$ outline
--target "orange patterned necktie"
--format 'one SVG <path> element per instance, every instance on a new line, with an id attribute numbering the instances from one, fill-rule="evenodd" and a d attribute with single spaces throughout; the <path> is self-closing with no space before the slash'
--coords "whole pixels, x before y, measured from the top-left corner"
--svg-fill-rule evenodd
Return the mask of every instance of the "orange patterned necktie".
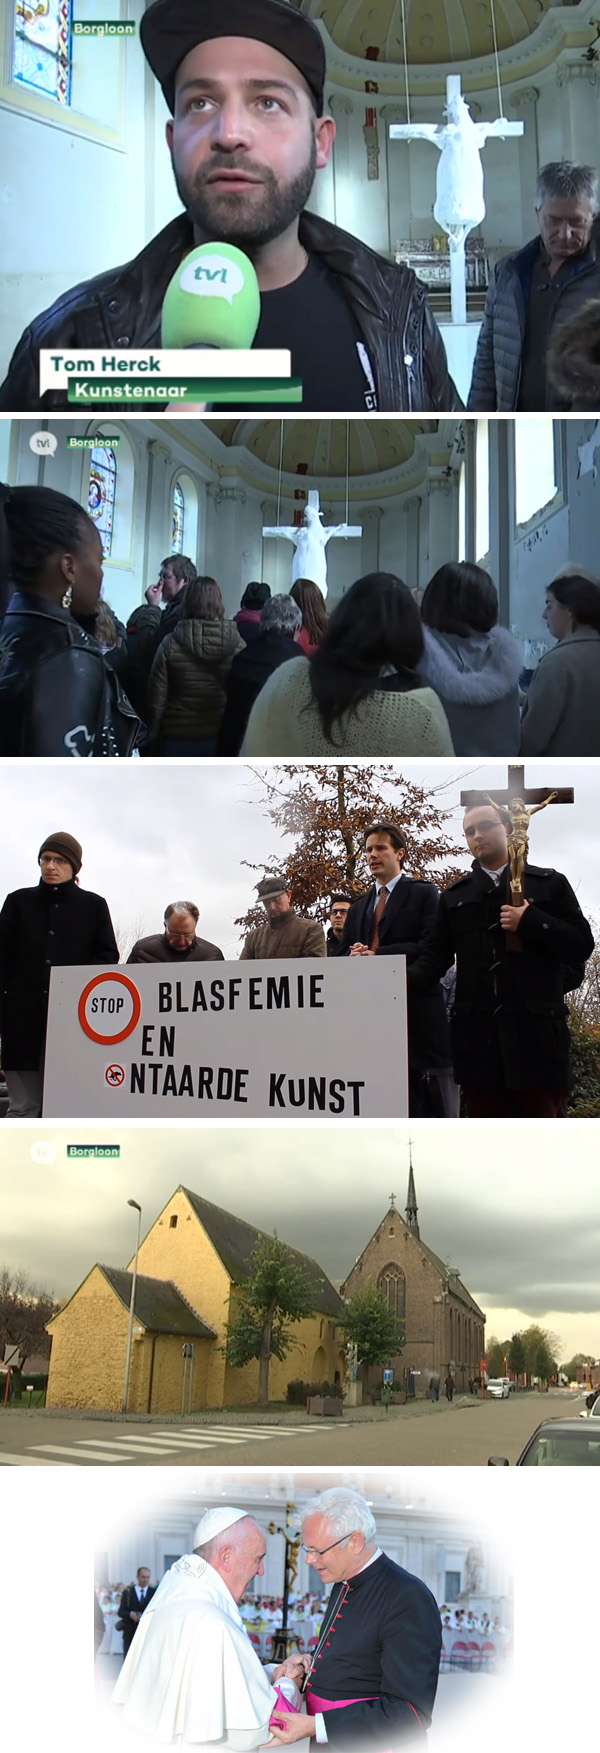
<path id="1" fill-rule="evenodd" d="M 373 914 L 369 944 L 369 950 L 376 950 L 379 946 L 379 930 L 380 924 L 388 898 L 387 887 L 382 886 L 380 890 L 376 905 Z"/>

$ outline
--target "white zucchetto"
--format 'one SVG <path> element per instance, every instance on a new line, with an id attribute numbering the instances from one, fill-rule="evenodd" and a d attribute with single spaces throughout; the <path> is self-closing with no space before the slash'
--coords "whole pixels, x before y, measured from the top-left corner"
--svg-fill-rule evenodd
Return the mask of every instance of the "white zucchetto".
<path id="1" fill-rule="evenodd" d="M 205 1513 L 195 1529 L 193 1539 L 193 1545 L 194 1549 L 204 1545 L 211 1539 L 248 1515 L 248 1511 L 224 1506 L 211 1509 Z"/>

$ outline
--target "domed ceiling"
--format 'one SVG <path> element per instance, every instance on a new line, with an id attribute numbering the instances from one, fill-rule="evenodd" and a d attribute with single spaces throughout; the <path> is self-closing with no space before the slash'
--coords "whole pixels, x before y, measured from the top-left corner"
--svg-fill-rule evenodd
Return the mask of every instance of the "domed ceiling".
<path id="1" fill-rule="evenodd" d="M 491 0 L 405 0 L 408 61 L 413 64 L 450 64 L 476 59 L 492 53 L 494 44 Z M 315 18 L 322 18 L 331 38 L 341 50 L 360 58 L 401 65 L 405 60 L 401 0 L 301 0 L 300 9 Z M 531 35 L 553 0 L 495 0 L 496 30 L 499 50 L 509 48 Z M 368 51 L 379 50 L 378 56 L 371 56 Z"/>
<path id="2" fill-rule="evenodd" d="M 437 421 L 350 420 L 348 429 L 345 420 L 294 420 L 283 422 L 283 449 L 282 468 L 285 473 L 295 474 L 298 470 L 326 478 L 345 478 L 349 454 L 349 473 L 352 478 L 373 475 L 398 468 L 413 455 L 418 434 L 437 431 Z M 272 468 L 279 470 L 281 445 L 281 421 L 273 418 L 265 421 L 214 420 L 205 422 L 228 447 L 242 445 L 255 457 Z"/>

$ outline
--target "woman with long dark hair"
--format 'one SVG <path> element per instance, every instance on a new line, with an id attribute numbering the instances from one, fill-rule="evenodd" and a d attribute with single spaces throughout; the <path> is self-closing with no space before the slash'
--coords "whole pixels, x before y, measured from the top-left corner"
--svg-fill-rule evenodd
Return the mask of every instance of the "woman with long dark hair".
<path id="1" fill-rule="evenodd" d="M 0 487 L 0 602 L 6 606 L 0 629 L 0 754 L 7 756 L 115 756 L 132 754 L 142 727 L 114 672 L 105 665 L 103 653 L 93 634 L 102 580 L 102 546 L 95 525 L 80 505 L 70 497 L 43 486 Z"/>
<path id="2" fill-rule="evenodd" d="M 331 754 L 352 755 L 453 754 L 452 743 L 444 710 L 434 692 L 420 681 L 416 671 L 423 652 L 423 636 L 418 609 L 407 586 L 394 575 L 374 572 L 357 581 L 332 613 L 325 638 L 309 664 L 286 664 L 272 675 L 253 706 L 241 753 L 255 756 Z"/>
<path id="3" fill-rule="evenodd" d="M 436 692 L 445 708 L 455 752 L 460 755 L 517 754 L 520 740 L 519 677 L 524 663 L 520 647 L 511 633 L 498 625 L 498 595 L 491 577 L 479 566 L 465 562 L 450 562 L 438 569 L 427 586 L 421 604 L 425 651 L 419 665 L 419 674 Z"/>
<path id="4" fill-rule="evenodd" d="M 302 613 L 302 625 L 297 642 L 306 656 L 311 658 L 319 648 L 328 629 L 329 619 L 321 592 L 313 581 L 301 578 L 294 582 L 290 594 Z"/>
<path id="5" fill-rule="evenodd" d="M 166 755 L 198 756 L 216 753 L 217 736 L 225 710 L 227 681 L 233 658 L 244 649 L 244 642 L 234 622 L 225 618 L 224 604 L 219 585 L 212 577 L 199 577 L 186 586 L 181 617 L 173 632 L 162 641 L 154 659 L 148 685 L 149 721 L 152 734 L 160 739 L 160 752 Z"/>
<path id="6" fill-rule="evenodd" d="M 531 680 L 522 724 L 521 753 L 531 755 L 591 756 L 600 754 L 600 583 L 582 568 L 567 568 L 554 579 L 548 588 L 543 618 L 557 643 L 542 658 Z"/>

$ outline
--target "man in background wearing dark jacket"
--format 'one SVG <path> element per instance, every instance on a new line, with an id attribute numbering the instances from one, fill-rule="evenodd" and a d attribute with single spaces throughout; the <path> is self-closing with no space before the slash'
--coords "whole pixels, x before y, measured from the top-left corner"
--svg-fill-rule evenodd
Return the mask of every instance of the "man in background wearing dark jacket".
<path id="1" fill-rule="evenodd" d="M 419 953 L 436 917 L 439 894 L 434 884 L 404 876 L 403 867 L 408 844 L 403 831 L 393 822 L 381 821 L 372 824 L 365 833 L 365 851 L 375 885 L 350 908 L 344 929 L 340 953 L 351 956 L 404 955 L 407 960 L 407 972 Z M 425 1081 L 437 1080 L 440 1099 L 433 1104 L 438 1115 L 445 1109 L 445 1087 L 450 1081 L 451 1057 L 448 1023 L 443 993 L 437 981 L 422 996 L 416 994 L 408 998 L 408 1042 L 409 1108 L 411 1116 L 423 1116 L 427 1111 L 430 1092 Z"/>
<path id="2" fill-rule="evenodd" d="M 539 173 L 535 208 L 540 235 L 518 252 L 499 261 L 489 291 L 476 354 L 468 403 L 468 410 L 509 412 L 514 410 L 540 412 L 572 406 L 548 385 L 547 358 L 551 336 L 555 339 L 561 324 L 581 310 L 589 300 L 600 295 L 600 267 L 591 233 L 598 208 L 598 177 L 595 169 L 561 160 L 544 166 Z"/>
<path id="3" fill-rule="evenodd" d="M 444 890 L 431 936 L 408 972 L 409 993 L 426 992 L 456 960 L 457 981 L 451 1028 L 455 1080 L 462 1086 L 469 1117 L 560 1117 L 566 1110 L 566 1093 L 571 1086 L 570 1041 L 564 994 L 581 976 L 581 964 L 591 955 L 595 942 L 570 885 L 562 873 L 525 864 L 524 877 L 525 905 L 518 908 L 510 904 L 507 828 L 498 807 L 483 800 L 465 811 L 464 830 L 469 848 L 474 855 L 472 869 Z"/>
<path id="4" fill-rule="evenodd" d="M 197 575 L 195 564 L 189 557 L 177 554 L 168 556 L 162 561 L 157 582 L 149 586 L 145 593 L 145 601 L 129 615 L 126 639 L 129 683 L 136 706 L 142 718 L 146 718 L 147 704 L 147 686 L 153 660 L 160 644 L 177 626 L 183 611 L 184 595 L 187 584 L 194 581 Z M 161 601 L 168 606 L 161 610 Z"/>
<path id="5" fill-rule="evenodd" d="M 2 1047 L 2 1064 L 9 1095 L 8 1117 L 22 1118 L 39 1116 L 42 1109 L 43 1073 L 51 966 L 116 965 L 120 959 L 106 899 L 78 887 L 77 878 L 82 862 L 82 848 L 71 835 L 62 831 L 48 836 L 39 850 L 40 882 L 36 887 L 17 890 L 7 896 L 0 914 L 0 1032 Z"/>
<path id="6" fill-rule="evenodd" d="M 196 929 L 199 917 L 199 909 L 194 903 L 182 900 L 167 906 L 164 916 L 164 932 L 137 940 L 128 957 L 128 963 L 138 964 L 174 961 L 216 961 L 224 959 L 222 950 L 209 941 L 197 936 Z"/>
<path id="7" fill-rule="evenodd" d="M 237 245 L 254 263 L 261 295 L 261 312 L 254 347 L 291 349 L 292 375 L 303 380 L 303 409 L 318 412 L 445 412 L 461 405 L 448 371 L 444 346 L 423 287 L 411 269 L 391 263 L 356 238 L 305 210 L 317 172 L 328 167 L 335 135 L 334 119 L 324 114 L 325 54 L 322 37 L 314 21 L 281 0 L 157 0 L 141 16 L 142 47 L 171 111 L 166 134 L 178 193 L 184 209 L 134 260 L 64 294 L 26 330 L 14 354 L 0 397 L 0 409 L 15 412 L 67 407 L 67 390 L 39 393 L 39 348 L 81 353 L 83 348 L 153 349 L 160 345 L 161 309 L 167 287 L 188 254 L 204 242 Z"/>
<path id="8" fill-rule="evenodd" d="M 217 739 L 217 753 L 221 755 L 234 755 L 240 752 L 252 706 L 269 677 L 282 664 L 296 658 L 307 660 L 296 642 L 302 625 L 301 610 L 290 596 L 276 596 L 269 599 L 262 609 L 258 636 L 233 659 L 227 682 L 227 694 L 225 712 Z M 242 637 L 247 636 L 240 616 L 235 616 L 236 624 Z"/>
<path id="9" fill-rule="evenodd" d="M 352 904 L 352 897 L 337 892 L 331 896 L 329 915 L 330 927 L 326 935 L 327 956 L 336 958 L 344 953 L 342 949 L 345 923 Z"/>
<path id="10" fill-rule="evenodd" d="M 141 1566 L 136 1573 L 136 1582 L 127 1586 L 122 1593 L 119 1605 L 119 1617 L 123 1622 L 123 1643 L 124 1655 L 127 1656 L 138 1625 L 144 1612 L 156 1592 L 156 1587 L 150 1584 L 151 1570 Z"/>

